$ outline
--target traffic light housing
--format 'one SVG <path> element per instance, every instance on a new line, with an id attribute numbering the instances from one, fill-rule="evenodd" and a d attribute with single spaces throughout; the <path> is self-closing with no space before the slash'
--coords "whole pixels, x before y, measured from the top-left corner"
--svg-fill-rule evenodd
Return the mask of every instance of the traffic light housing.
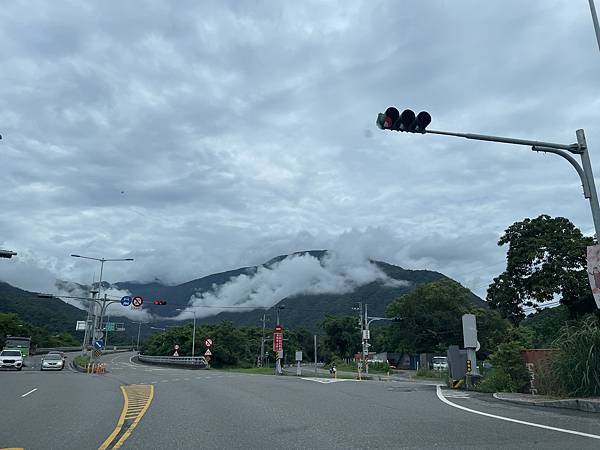
<path id="1" fill-rule="evenodd" d="M 166 301 L 162 300 L 157 300 L 153 301 L 153 304 L 156 305 L 166 305 L 167 303 Z"/>
<path id="2" fill-rule="evenodd" d="M 472 363 L 470 359 L 467 359 L 466 363 L 466 367 L 467 373 L 471 373 L 472 369 Z"/>
<path id="3" fill-rule="evenodd" d="M 422 111 L 416 115 L 411 109 L 405 109 L 401 114 L 396 107 L 388 107 L 385 112 L 379 114 L 376 123 L 379 128 L 383 129 L 406 132 L 419 133 L 425 133 L 427 127 L 431 122 L 431 116 L 427 111 Z"/>

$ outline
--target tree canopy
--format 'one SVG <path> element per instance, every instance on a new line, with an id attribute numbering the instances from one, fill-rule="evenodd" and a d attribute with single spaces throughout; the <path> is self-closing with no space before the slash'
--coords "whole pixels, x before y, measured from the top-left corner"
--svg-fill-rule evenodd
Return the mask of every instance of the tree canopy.
<path id="1" fill-rule="evenodd" d="M 595 243 L 591 237 L 586 237 L 567 218 L 542 215 L 534 219 L 527 218 L 510 226 L 498 242 L 499 246 L 508 245 L 506 270 L 494 279 L 488 290 L 487 299 L 491 307 L 499 310 L 502 315 L 517 325 L 524 317 L 523 307 L 534 307 L 560 298 L 560 302 L 566 306 L 573 319 L 596 309 L 587 279 L 586 264 L 586 247 Z"/>
<path id="2" fill-rule="evenodd" d="M 449 345 L 462 345 L 463 340 L 462 327 L 462 314 L 472 313 L 477 316 L 478 337 L 481 347 L 480 353 L 487 356 L 503 338 L 509 325 L 497 312 L 476 307 L 471 300 L 472 293 L 455 281 L 447 279 L 419 286 L 413 291 L 398 298 L 388 307 L 387 313 L 389 317 L 401 317 L 401 322 L 382 329 L 375 341 L 377 350 L 414 353 L 425 352 L 445 352 Z"/>

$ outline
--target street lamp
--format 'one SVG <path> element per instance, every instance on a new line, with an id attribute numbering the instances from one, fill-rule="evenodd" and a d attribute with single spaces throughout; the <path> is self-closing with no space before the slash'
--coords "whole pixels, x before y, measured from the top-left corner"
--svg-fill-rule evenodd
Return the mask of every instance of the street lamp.
<path id="1" fill-rule="evenodd" d="M 100 275 L 98 287 L 98 297 L 102 287 L 103 267 L 105 262 L 113 262 L 134 261 L 134 258 L 119 258 L 113 259 L 99 258 L 79 255 L 77 254 L 71 254 L 72 257 L 92 260 L 95 261 L 100 261 L 101 265 Z M 89 305 L 93 310 L 93 329 L 95 333 L 96 327 L 96 322 L 95 305 Z M 100 322 L 99 327 L 102 328 L 103 316 L 105 305 L 104 302 L 101 309 Z M 88 320 L 90 314 L 88 310 Z"/>
<path id="2" fill-rule="evenodd" d="M 193 326 L 192 345 L 192 351 L 191 356 L 194 357 L 195 355 L 195 345 L 196 325 L 196 313 L 194 309 L 192 309 L 193 317 L 194 317 L 193 322 Z M 187 310 L 183 309 L 177 308 L 176 311 L 183 312 Z"/>

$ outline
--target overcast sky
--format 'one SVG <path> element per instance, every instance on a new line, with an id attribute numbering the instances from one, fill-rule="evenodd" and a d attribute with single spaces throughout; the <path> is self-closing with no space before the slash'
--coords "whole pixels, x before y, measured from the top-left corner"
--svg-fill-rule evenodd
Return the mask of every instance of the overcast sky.
<path id="1" fill-rule="evenodd" d="M 432 113 L 432 129 L 474 132 L 569 143 L 575 142 L 575 129 L 585 128 L 596 174 L 600 175 L 600 60 L 587 1 L 583 0 L 386 2 L 232 2 L 6 1 L 0 10 L 0 143 L 1 190 L 0 247 L 19 252 L 17 258 L 0 261 L 0 278 L 32 291 L 46 289 L 56 278 L 89 284 L 100 265 L 69 257 L 71 253 L 109 258 L 132 257 L 136 262 L 107 264 L 104 277 L 110 281 L 158 279 L 176 284 L 214 272 L 262 263 L 277 255 L 308 249 L 357 247 L 366 255 L 408 268 L 440 270 L 483 296 L 491 279 L 503 270 L 506 249 L 495 245 L 501 233 L 515 221 L 543 214 L 568 217 L 586 233 L 592 234 L 592 220 L 575 171 L 559 156 L 537 154 L 526 148 L 430 135 L 411 135 L 377 130 L 376 115 L 391 105 Z"/>

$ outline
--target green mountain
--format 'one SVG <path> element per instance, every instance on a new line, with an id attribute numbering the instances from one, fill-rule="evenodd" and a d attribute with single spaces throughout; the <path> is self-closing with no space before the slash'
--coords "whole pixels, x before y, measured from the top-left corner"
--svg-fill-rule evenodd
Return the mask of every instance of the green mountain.
<path id="1" fill-rule="evenodd" d="M 406 282 L 401 285 L 376 281 L 360 286 L 350 293 L 313 295 L 309 294 L 302 294 L 286 298 L 268 310 L 262 309 L 235 311 L 227 311 L 208 317 L 198 318 L 197 323 L 217 323 L 227 319 L 237 325 L 259 325 L 264 313 L 271 317 L 271 323 L 275 322 L 275 310 L 277 306 L 283 307 L 280 311 L 280 321 L 287 327 L 296 328 L 303 327 L 311 331 L 317 331 L 320 323 L 327 314 L 338 315 L 353 314 L 352 308 L 359 302 L 368 304 L 369 316 L 384 316 L 386 308 L 395 298 L 414 289 L 416 285 L 436 281 L 448 277 L 438 272 L 423 270 L 410 270 L 380 261 L 371 261 L 391 279 Z M 260 267 L 271 268 L 291 255 L 281 255 L 260 266 L 246 267 L 230 271 L 214 274 L 174 286 L 167 286 L 156 282 L 150 283 L 124 282 L 114 284 L 120 289 L 125 289 L 133 294 L 142 296 L 153 314 L 167 319 L 179 315 L 177 310 L 187 307 L 190 299 L 195 293 L 209 292 L 241 275 L 253 276 Z M 294 253 L 294 256 L 308 254 L 321 260 L 328 253 L 324 249 Z M 478 306 L 487 308 L 487 303 L 473 294 L 472 301 Z M 151 303 L 155 299 L 167 300 L 167 305 L 156 306 Z M 159 326 L 172 325 L 172 320 L 162 321 L 157 317 Z"/>
<path id="2" fill-rule="evenodd" d="M 270 317 L 270 327 L 275 323 L 275 309 L 279 305 L 281 323 L 287 328 L 305 328 L 310 331 L 318 331 L 320 323 L 326 315 L 345 315 L 354 314 L 352 308 L 359 302 L 368 304 L 369 316 L 384 316 L 386 308 L 395 298 L 414 289 L 417 285 L 447 278 L 442 273 L 425 270 L 410 270 L 380 261 L 371 261 L 392 280 L 402 281 L 404 283 L 391 283 L 376 281 L 365 284 L 348 293 L 302 294 L 286 298 L 268 310 L 262 309 L 222 312 L 213 316 L 198 318 L 198 323 L 215 323 L 227 320 L 237 325 L 260 325 L 263 313 Z M 178 285 L 171 286 L 155 281 L 150 283 L 132 282 L 120 282 L 112 285 L 144 298 L 144 309 L 151 312 L 155 319 L 151 324 L 144 324 L 141 328 L 141 338 L 157 332 L 149 327 L 158 328 L 175 325 L 173 318 L 179 314 L 178 309 L 187 308 L 191 297 L 197 293 L 210 292 L 241 275 L 252 277 L 261 267 L 271 269 L 290 255 L 281 255 L 260 266 L 249 267 L 213 274 Z M 75 321 L 85 320 L 86 312 L 56 299 L 41 299 L 34 294 L 0 282 L 0 313 L 16 313 L 23 320 L 36 326 L 44 327 L 53 332 L 67 332 L 81 341 L 83 332 L 75 332 Z M 109 340 L 113 343 L 131 343 L 131 338 L 137 338 L 138 324 L 130 320 L 120 317 L 112 320 L 125 323 L 126 331 L 122 333 L 113 333 Z M 294 253 L 294 256 L 308 254 L 322 261 L 327 254 L 325 250 Z M 472 301 L 480 307 L 487 308 L 487 303 L 473 294 Z M 167 300 L 167 305 L 153 305 L 152 300 Z M 111 307 L 111 314 L 115 314 L 120 305 Z M 103 283 L 103 288 L 109 288 L 109 283 Z M 85 291 L 88 287 L 78 286 Z"/>

